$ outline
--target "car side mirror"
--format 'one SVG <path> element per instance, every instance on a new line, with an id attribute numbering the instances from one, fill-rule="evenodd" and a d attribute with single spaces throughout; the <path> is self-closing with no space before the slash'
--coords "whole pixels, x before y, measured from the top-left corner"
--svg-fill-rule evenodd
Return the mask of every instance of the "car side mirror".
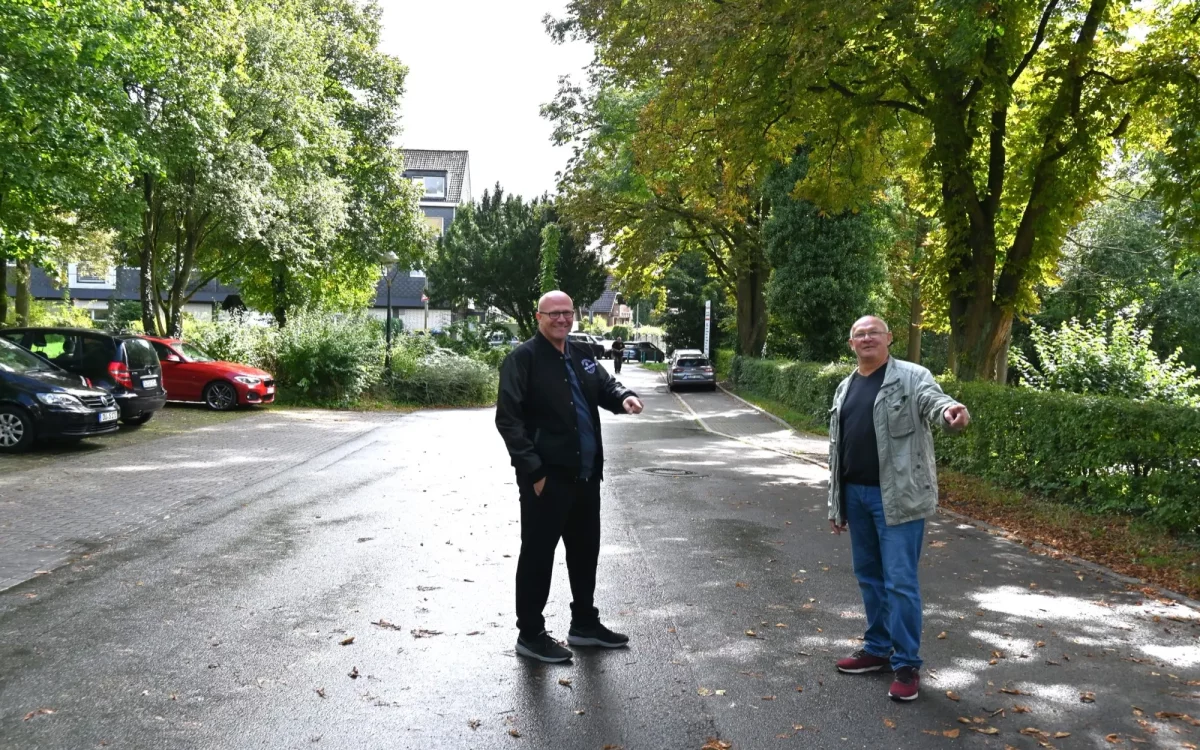
<path id="1" fill-rule="evenodd" d="M 183 360 L 177 355 L 173 354 L 168 354 L 164 359 L 164 361 L 169 362 L 178 363 Z"/>

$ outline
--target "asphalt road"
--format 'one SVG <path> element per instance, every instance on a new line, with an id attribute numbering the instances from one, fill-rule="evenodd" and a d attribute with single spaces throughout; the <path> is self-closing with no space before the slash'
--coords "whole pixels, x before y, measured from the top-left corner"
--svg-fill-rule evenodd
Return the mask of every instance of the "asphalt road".
<path id="1" fill-rule="evenodd" d="M 351 414 L 316 447 L 295 436 L 313 423 L 279 424 L 269 414 L 239 420 L 210 467 L 217 493 L 188 481 L 175 486 L 172 511 L 115 531 L 63 565 L 0 593 L 0 748 L 340 748 L 625 748 L 699 749 L 715 737 L 735 748 L 1186 747 L 1200 741 L 1200 728 L 1158 711 L 1200 716 L 1200 648 L 1200 614 L 1066 562 L 1031 554 L 1016 544 L 945 518 L 930 523 L 924 564 L 926 677 L 920 701 L 897 706 L 886 698 L 889 675 L 843 676 L 831 669 L 833 660 L 856 647 L 863 623 L 846 540 L 827 533 L 822 470 L 807 462 L 706 433 L 651 374 L 630 366 L 623 378 L 645 393 L 648 411 L 639 417 L 605 417 L 607 473 L 598 604 L 607 623 L 633 636 L 629 650 L 581 651 L 570 665 L 541 665 L 514 656 L 513 578 L 519 545 L 516 487 L 489 410 L 424 412 L 393 419 Z M 564 638 L 569 621 L 566 569 L 559 566 L 547 612 L 549 629 Z M 684 396 L 697 414 L 730 414 L 736 403 L 720 393 Z M 256 457 L 259 475 L 227 474 L 240 442 Z M 141 445 L 109 453 L 117 465 L 134 466 Z M 278 441 L 294 460 L 272 465 L 261 457 Z M 695 473 L 684 478 L 643 472 L 655 468 Z M 96 482 L 117 482 L 97 469 Z"/>

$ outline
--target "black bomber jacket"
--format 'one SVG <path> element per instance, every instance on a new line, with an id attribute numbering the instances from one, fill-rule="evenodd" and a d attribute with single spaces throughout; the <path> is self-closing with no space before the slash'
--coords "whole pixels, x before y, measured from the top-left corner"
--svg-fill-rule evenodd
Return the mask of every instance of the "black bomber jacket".
<path id="1" fill-rule="evenodd" d="M 495 419 L 497 428 L 504 440 L 519 480 L 535 483 L 550 473 L 577 475 L 580 467 L 580 443 L 578 435 L 577 415 L 562 353 L 540 333 L 511 351 L 501 366 L 499 392 Z M 619 383 L 591 355 L 568 341 L 571 362 L 588 403 L 594 425 L 597 450 L 595 471 L 598 478 L 603 474 L 603 446 L 598 408 L 603 407 L 614 413 L 624 413 L 623 400 L 636 394 Z"/>

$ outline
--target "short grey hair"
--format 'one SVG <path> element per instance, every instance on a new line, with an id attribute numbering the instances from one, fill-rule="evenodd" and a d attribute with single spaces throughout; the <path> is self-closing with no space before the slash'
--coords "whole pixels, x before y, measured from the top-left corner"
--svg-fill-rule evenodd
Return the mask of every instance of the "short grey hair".
<path id="1" fill-rule="evenodd" d="M 877 316 L 871 315 L 868 315 L 861 317 L 853 323 L 848 334 L 852 337 L 855 328 L 866 321 L 875 321 L 881 324 L 885 332 L 890 332 L 890 328 L 885 320 Z"/>

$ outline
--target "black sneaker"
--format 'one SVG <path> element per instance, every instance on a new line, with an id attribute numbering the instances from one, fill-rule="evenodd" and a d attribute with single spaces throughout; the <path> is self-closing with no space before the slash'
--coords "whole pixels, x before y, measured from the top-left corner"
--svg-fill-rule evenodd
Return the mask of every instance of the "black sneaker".
<path id="1" fill-rule="evenodd" d="M 573 646 L 595 646 L 607 648 L 618 648 L 626 646 L 630 640 L 627 635 L 613 632 L 598 622 L 587 628 L 572 625 L 569 631 L 567 642 Z"/>
<path id="2" fill-rule="evenodd" d="M 518 654 L 549 663 L 559 663 L 571 660 L 573 653 L 551 637 L 548 632 L 544 630 L 533 638 L 518 637 L 515 650 Z"/>

